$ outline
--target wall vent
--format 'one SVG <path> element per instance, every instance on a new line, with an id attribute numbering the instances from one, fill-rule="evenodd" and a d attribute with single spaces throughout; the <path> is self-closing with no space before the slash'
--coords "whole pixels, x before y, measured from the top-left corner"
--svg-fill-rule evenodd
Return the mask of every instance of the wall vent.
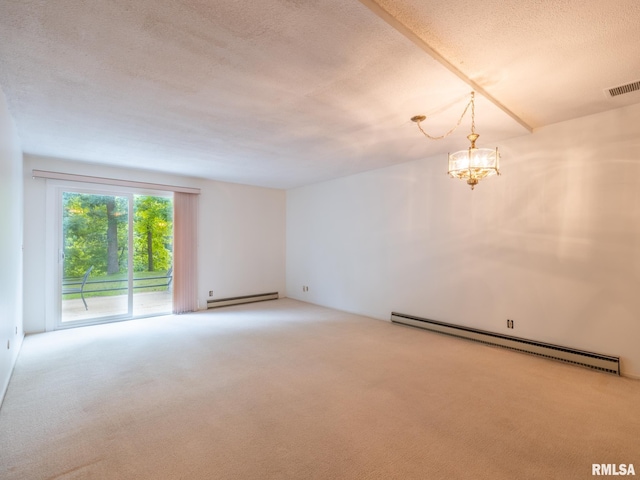
<path id="1" fill-rule="evenodd" d="M 610 97 L 614 97 L 625 94 L 640 90 L 640 81 L 634 81 L 636 82 L 629 83 L 625 85 L 605 89 L 606 94 Z"/>
<path id="2" fill-rule="evenodd" d="M 620 364 L 619 357 L 610 356 L 534 341 L 456 325 L 394 312 L 391 313 L 391 321 L 395 323 L 412 326 L 432 331 L 509 349 L 562 361 L 617 375 L 620 375 Z"/>
<path id="3" fill-rule="evenodd" d="M 216 299 L 212 299 L 207 301 L 207 309 L 215 308 L 234 305 L 244 304 L 263 301 L 271 300 L 275 300 L 279 298 L 278 292 L 271 292 L 273 293 L 268 293 L 251 295 Z"/>

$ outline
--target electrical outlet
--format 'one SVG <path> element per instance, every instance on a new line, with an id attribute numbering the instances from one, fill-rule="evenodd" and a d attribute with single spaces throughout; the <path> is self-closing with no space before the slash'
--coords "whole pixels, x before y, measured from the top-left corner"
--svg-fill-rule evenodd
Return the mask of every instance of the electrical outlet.
<path id="1" fill-rule="evenodd" d="M 209 297 L 212 297 L 213 295 L 213 290 L 209 290 Z"/>
<path id="2" fill-rule="evenodd" d="M 514 329 L 514 320 L 508 319 L 507 320 L 507 328 L 512 329 Z"/>
<path id="3" fill-rule="evenodd" d="M 308 286 L 304 286 L 302 287 L 303 291 L 304 292 L 308 292 L 309 288 Z"/>

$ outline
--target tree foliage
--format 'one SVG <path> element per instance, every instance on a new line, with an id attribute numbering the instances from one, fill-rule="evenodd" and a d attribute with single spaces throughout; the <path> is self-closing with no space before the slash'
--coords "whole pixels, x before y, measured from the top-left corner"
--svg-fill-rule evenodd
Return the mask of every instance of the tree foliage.
<path id="1" fill-rule="evenodd" d="M 90 266 L 94 266 L 93 275 L 115 274 L 127 271 L 128 245 L 128 199 L 124 197 L 64 192 L 63 199 L 64 277 L 81 277 Z M 172 202 L 171 198 L 137 195 L 134 198 L 134 255 L 133 259 L 134 271 L 144 271 L 167 270 L 172 264 Z"/>
<path id="2" fill-rule="evenodd" d="M 171 199 L 164 197 L 142 196 L 136 196 L 134 208 L 134 271 L 147 271 L 168 270 L 172 262 L 172 240 L 173 236 L 172 205 Z"/>

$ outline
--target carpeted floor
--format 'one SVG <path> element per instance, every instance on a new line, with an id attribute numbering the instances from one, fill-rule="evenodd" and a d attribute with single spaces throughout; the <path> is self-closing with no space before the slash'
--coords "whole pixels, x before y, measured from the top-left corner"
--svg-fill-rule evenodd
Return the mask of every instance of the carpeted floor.
<path id="1" fill-rule="evenodd" d="M 633 464 L 640 476 L 640 382 L 596 372 L 575 366 L 284 299 L 181 316 L 171 316 L 27 336 L 0 413 L 0 479 L 533 479 L 591 479 L 593 463 Z"/>

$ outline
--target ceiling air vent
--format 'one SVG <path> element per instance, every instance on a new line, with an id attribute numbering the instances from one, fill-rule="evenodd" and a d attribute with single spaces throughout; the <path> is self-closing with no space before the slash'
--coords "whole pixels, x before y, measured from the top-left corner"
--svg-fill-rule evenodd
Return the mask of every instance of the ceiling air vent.
<path id="1" fill-rule="evenodd" d="M 605 91 L 609 97 L 614 97 L 625 94 L 640 90 L 640 81 L 637 81 L 624 85 L 606 89 Z"/>

